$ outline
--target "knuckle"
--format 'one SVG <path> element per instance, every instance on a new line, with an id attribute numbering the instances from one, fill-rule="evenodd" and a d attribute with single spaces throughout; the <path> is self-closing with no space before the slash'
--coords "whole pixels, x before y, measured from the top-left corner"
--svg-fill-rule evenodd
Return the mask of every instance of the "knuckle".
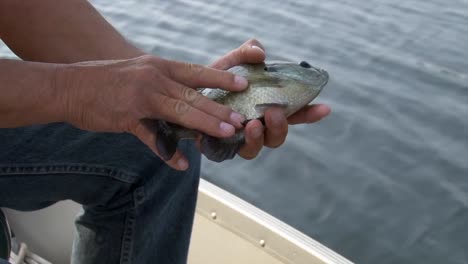
<path id="1" fill-rule="evenodd" d="M 189 88 L 185 88 L 183 91 L 183 96 L 184 100 L 190 103 L 196 104 L 200 99 L 200 95 L 201 96 L 198 92 L 194 90 Z"/>
<path id="2" fill-rule="evenodd" d="M 240 58 L 246 58 L 244 57 L 248 54 L 247 53 L 248 46 L 242 46 L 238 49 L 237 56 Z"/>
<path id="3" fill-rule="evenodd" d="M 193 77 L 198 77 L 203 71 L 203 66 L 202 66 L 198 64 L 191 63 L 187 63 L 186 66 L 186 72 L 190 74 Z"/>
<path id="4" fill-rule="evenodd" d="M 222 69 L 227 69 L 234 66 L 238 65 L 240 62 L 239 60 L 235 58 L 236 54 L 234 51 L 233 55 L 235 56 L 230 56 L 226 57 L 226 65 L 224 65 Z"/>
<path id="5" fill-rule="evenodd" d="M 186 114 L 189 111 L 190 107 L 186 102 L 179 100 L 177 100 L 174 105 L 174 110 L 176 114 L 181 116 Z"/>
<path id="6" fill-rule="evenodd" d="M 221 59 L 218 67 L 215 68 L 217 69 L 226 70 L 230 68 L 239 64 L 240 64 L 241 60 L 240 59 L 239 48 L 237 48 L 231 51 Z"/>
<path id="7" fill-rule="evenodd" d="M 204 69 L 204 67 L 198 64 L 190 63 L 184 63 L 182 73 L 184 73 L 185 77 L 191 84 L 190 86 L 198 85 L 203 77 L 202 76 Z"/>

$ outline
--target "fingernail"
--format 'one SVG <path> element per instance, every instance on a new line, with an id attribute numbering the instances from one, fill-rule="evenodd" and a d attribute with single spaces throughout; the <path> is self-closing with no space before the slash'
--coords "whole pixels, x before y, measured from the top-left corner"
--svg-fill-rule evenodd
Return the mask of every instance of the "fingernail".
<path id="1" fill-rule="evenodd" d="M 220 129 L 225 133 L 223 134 L 227 134 L 229 135 L 234 134 L 235 128 L 231 125 L 225 122 L 221 122 L 220 125 Z"/>
<path id="2" fill-rule="evenodd" d="M 247 87 L 248 83 L 247 79 L 241 76 L 236 75 L 234 79 L 235 85 L 239 88 L 243 89 Z"/>
<path id="3" fill-rule="evenodd" d="M 258 46 L 254 45 L 250 46 L 254 49 L 258 49 L 262 51 L 263 53 L 264 51 L 264 50 Z"/>
<path id="4" fill-rule="evenodd" d="M 252 135 L 255 139 L 259 139 L 263 134 L 263 129 L 261 127 L 257 127 L 253 129 Z"/>
<path id="5" fill-rule="evenodd" d="M 182 158 L 178 160 L 177 163 L 178 167 L 183 170 L 187 169 L 188 168 L 188 164 L 186 160 Z"/>
<path id="6" fill-rule="evenodd" d="M 230 116 L 231 121 L 235 123 L 241 124 L 245 121 L 245 117 L 242 115 L 236 112 L 232 112 Z"/>

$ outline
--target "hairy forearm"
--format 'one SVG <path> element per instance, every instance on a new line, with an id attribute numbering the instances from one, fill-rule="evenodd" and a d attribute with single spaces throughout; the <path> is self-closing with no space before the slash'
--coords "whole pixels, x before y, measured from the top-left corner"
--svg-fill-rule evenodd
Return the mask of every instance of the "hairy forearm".
<path id="1" fill-rule="evenodd" d="M 70 63 L 81 61 L 131 58 L 139 56 L 144 53 L 131 44 L 108 23 L 93 7 L 87 0 L 48 0 L 34 1 L 0 0 L 0 37 L 22 60 L 47 62 Z"/>
<path id="2" fill-rule="evenodd" d="M 60 100 L 59 95 L 55 92 L 54 76 L 57 65 L 46 63 L 24 62 L 16 60 L 10 60 L 0 59 L 0 128 L 12 127 L 61 121 L 60 113 L 54 108 Z"/>

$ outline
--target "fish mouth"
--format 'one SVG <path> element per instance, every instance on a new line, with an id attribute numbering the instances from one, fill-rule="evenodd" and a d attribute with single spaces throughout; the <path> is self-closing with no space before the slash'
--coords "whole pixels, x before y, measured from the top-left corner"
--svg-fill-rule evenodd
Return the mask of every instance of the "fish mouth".
<path id="1" fill-rule="evenodd" d="M 319 73 L 320 71 L 321 76 L 323 76 L 323 83 L 320 88 L 321 89 L 327 84 L 329 79 L 329 75 L 327 71 L 323 69 L 318 69 Z"/>
<path id="2" fill-rule="evenodd" d="M 323 87 L 327 85 L 329 79 L 329 75 L 327 71 L 323 69 L 314 67 L 311 67 L 313 71 L 315 71 L 317 77 L 316 82 L 318 83 L 316 83 L 320 90 L 322 90 Z"/>

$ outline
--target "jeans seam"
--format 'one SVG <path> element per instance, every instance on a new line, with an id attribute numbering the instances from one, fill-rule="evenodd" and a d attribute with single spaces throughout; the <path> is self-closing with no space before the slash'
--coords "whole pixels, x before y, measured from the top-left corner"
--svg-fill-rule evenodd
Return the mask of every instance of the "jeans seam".
<path id="1" fill-rule="evenodd" d="M 135 209 L 132 209 L 127 212 L 127 215 L 125 220 L 124 233 L 122 238 L 121 255 L 120 264 L 129 264 L 131 263 L 131 259 L 133 246 L 133 234 L 136 217 L 135 215 L 136 215 Z"/>
<path id="2" fill-rule="evenodd" d="M 0 175 L 29 175 L 33 174 L 37 175 L 56 174 L 71 174 L 69 173 L 86 175 L 105 176 L 128 183 L 134 183 L 138 177 L 136 174 L 130 173 L 121 169 L 117 169 L 113 167 L 90 164 L 78 163 L 62 163 L 60 164 L 31 164 L 25 165 L 21 164 L 5 165 L 0 164 Z"/>

